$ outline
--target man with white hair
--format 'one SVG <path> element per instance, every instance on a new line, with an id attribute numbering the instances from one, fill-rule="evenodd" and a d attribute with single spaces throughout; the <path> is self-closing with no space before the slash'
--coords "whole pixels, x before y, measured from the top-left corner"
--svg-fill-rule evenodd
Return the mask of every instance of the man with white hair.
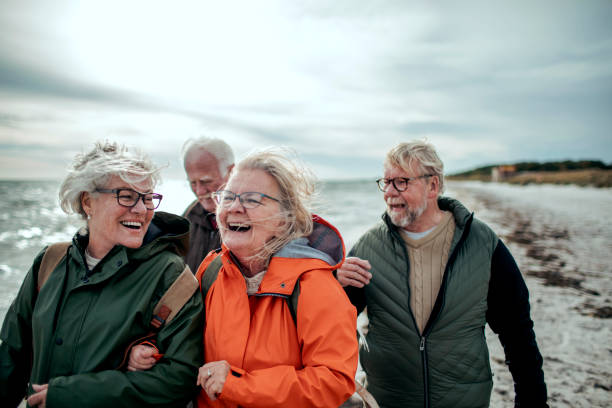
<path id="1" fill-rule="evenodd" d="M 183 159 L 185 171 L 192 190 L 197 198 L 185 211 L 183 216 L 191 222 L 190 233 L 190 244 L 189 251 L 185 258 L 186 262 L 195 274 L 201 262 L 210 251 L 220 247 L 220 237 L 215 218 L 216 205 L 211 194 L 220 189 L 227 181 L 234 164 L 234 155 L 229 145 L 222 140 L 213 138 L 202 137 L 197 139 L 191 139 L 186 142 L 183 148 L 184 155 Z"/>
<path id="2" fill-rule="evenodd" d="M 384 178 L 377 180 L 387 207 L 382 220 L 361 237 L 349 253 L 349 257 L 337 272 L 337 278 L 360 313 L 367 306 L 369 325 L 365 340 L 360 350 L 360 362 L 367 376 L 367 388 L 382 407 L 408 407 L 465 408 L 488 407 L 493 383 L 484 328 L 487 323 L 498 336 L 504 348 L 507 363 L 515 383 L 515 407 L 547 407 L 547 394 L 542 367 L 543 360 L 538 348 L 531 318 L 527 287 L 512 256 L 504 244 L 488 226 L 476 218 L 457 200 L 439 196 L 444 188 L 443 165 L 432 145 L 417 141 L 396 145 L 387 155 L 384 165 Z"/>

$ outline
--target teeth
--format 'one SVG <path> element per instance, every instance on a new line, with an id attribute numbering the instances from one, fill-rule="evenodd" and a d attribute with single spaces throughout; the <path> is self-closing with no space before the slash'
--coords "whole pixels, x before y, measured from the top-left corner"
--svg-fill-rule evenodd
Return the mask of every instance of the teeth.
<path id="1" fill-rule="evenodd" d="M 230 222 L 227 224 L 229 230 L 239 232 L 246 231 L 250 230 L 251 226 L 247 224 L 235 222 Z"/>
<path id="2" fill-rule="evenodd" d="M 128 227 L 136 227 L 138 228 L 142 226 L 142 224 L 141 222 L 129 221 L 122 221 L 121 224 Z"/>

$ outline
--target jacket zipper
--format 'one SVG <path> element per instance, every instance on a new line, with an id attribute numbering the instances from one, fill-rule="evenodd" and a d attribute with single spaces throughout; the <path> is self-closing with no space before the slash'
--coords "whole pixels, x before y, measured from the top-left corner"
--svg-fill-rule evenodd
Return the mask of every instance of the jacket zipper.
<path id="1" fill-rule="evenodd" d="M 428 366 L 426 348 L 426 337 L 423 335 L 421 338 L 419 349 L 420 350 L 423 364 L 423 370 L 424 392 L 425 390 L 424 397 L 424 404 L 425 408 L 429 408 L 428 379 Z"/>

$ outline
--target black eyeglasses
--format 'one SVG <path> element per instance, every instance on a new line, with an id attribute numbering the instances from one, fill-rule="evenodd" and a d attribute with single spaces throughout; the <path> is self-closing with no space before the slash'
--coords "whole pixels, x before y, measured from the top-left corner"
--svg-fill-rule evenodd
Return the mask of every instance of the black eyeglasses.
<path id="1" fill-rule="evenodd" d="M 381 178 L 376 181 L 378 187 L 382 192 L 386 192 L 392 183 L 394 187 L 398 192 L 406 191 L 411 181 L 424 178 L 432 177 L 434 174 L 428 174 L 415 177 L 398 177 L 390 179 L 385 178 Z"/>
<path id="2" fill-rule="evenodd" d="M 224 207 L 229 207 L 234 201 L 237 198 L 244 208 L 251 209 L 255 208 L 263 204 L 263 198 L 267 198 L 279 202 L 279 200 L 263 193 L 255 192 L 246 192 L 238 194 L 228 190 L 221 190 L 211 194 L 219 206 Z"/>
<path id="3" fill-rule="evenodd" d="M 163 196 L 161 194 L 153 193 L 141 193 L 132 189 L 124 188 L 117 189 L 96 189 L 95 192 L 104 193 L 115 194 L 119 205 L 130 208 L 135 207 L 141 198 L 147 210 L 154 210 L 159 206 Z"/>

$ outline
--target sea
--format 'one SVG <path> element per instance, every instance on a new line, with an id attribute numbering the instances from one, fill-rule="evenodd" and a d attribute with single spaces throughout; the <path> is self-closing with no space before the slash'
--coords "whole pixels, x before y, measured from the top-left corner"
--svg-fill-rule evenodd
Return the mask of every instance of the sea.
<path id="1" fill-rule="evenodd" d="M 540 348 L 544 357 L 544 367 L 553 407 L 609 406 L 612 401 L 612 319 L 612 222 L 612 190 L 588 187 L 545 185 L 529 185 L 523 186 L 495 183 L 448 181 L 444 194 L 459 199 L 480 219 L 486 222 L 508 245 L 524 275 L 530 292 L 533 318 Z M 58 206 L 59 181 L 0 181 L 0 320 L 4 317 L 37 253 L 49 243 L 69 240 L 83 223 L 78 217 L 66 215 Z M 379 221 L 384 209 L 382 195 L 373 180 L 321 181 L 314 203 L 314 212 L 334 224 L 342 234 L 348 250 L 367 229 Z M 495 383 L 491 406 L 511 406 L 514 393 L 512 380 L 504 363 L 503 351 L 495 334 L 487 329 Z M 185 180 L 167 180 L 156 190 L 164 196 L 159 210 L 180 214 L 194 198 Z"/>

